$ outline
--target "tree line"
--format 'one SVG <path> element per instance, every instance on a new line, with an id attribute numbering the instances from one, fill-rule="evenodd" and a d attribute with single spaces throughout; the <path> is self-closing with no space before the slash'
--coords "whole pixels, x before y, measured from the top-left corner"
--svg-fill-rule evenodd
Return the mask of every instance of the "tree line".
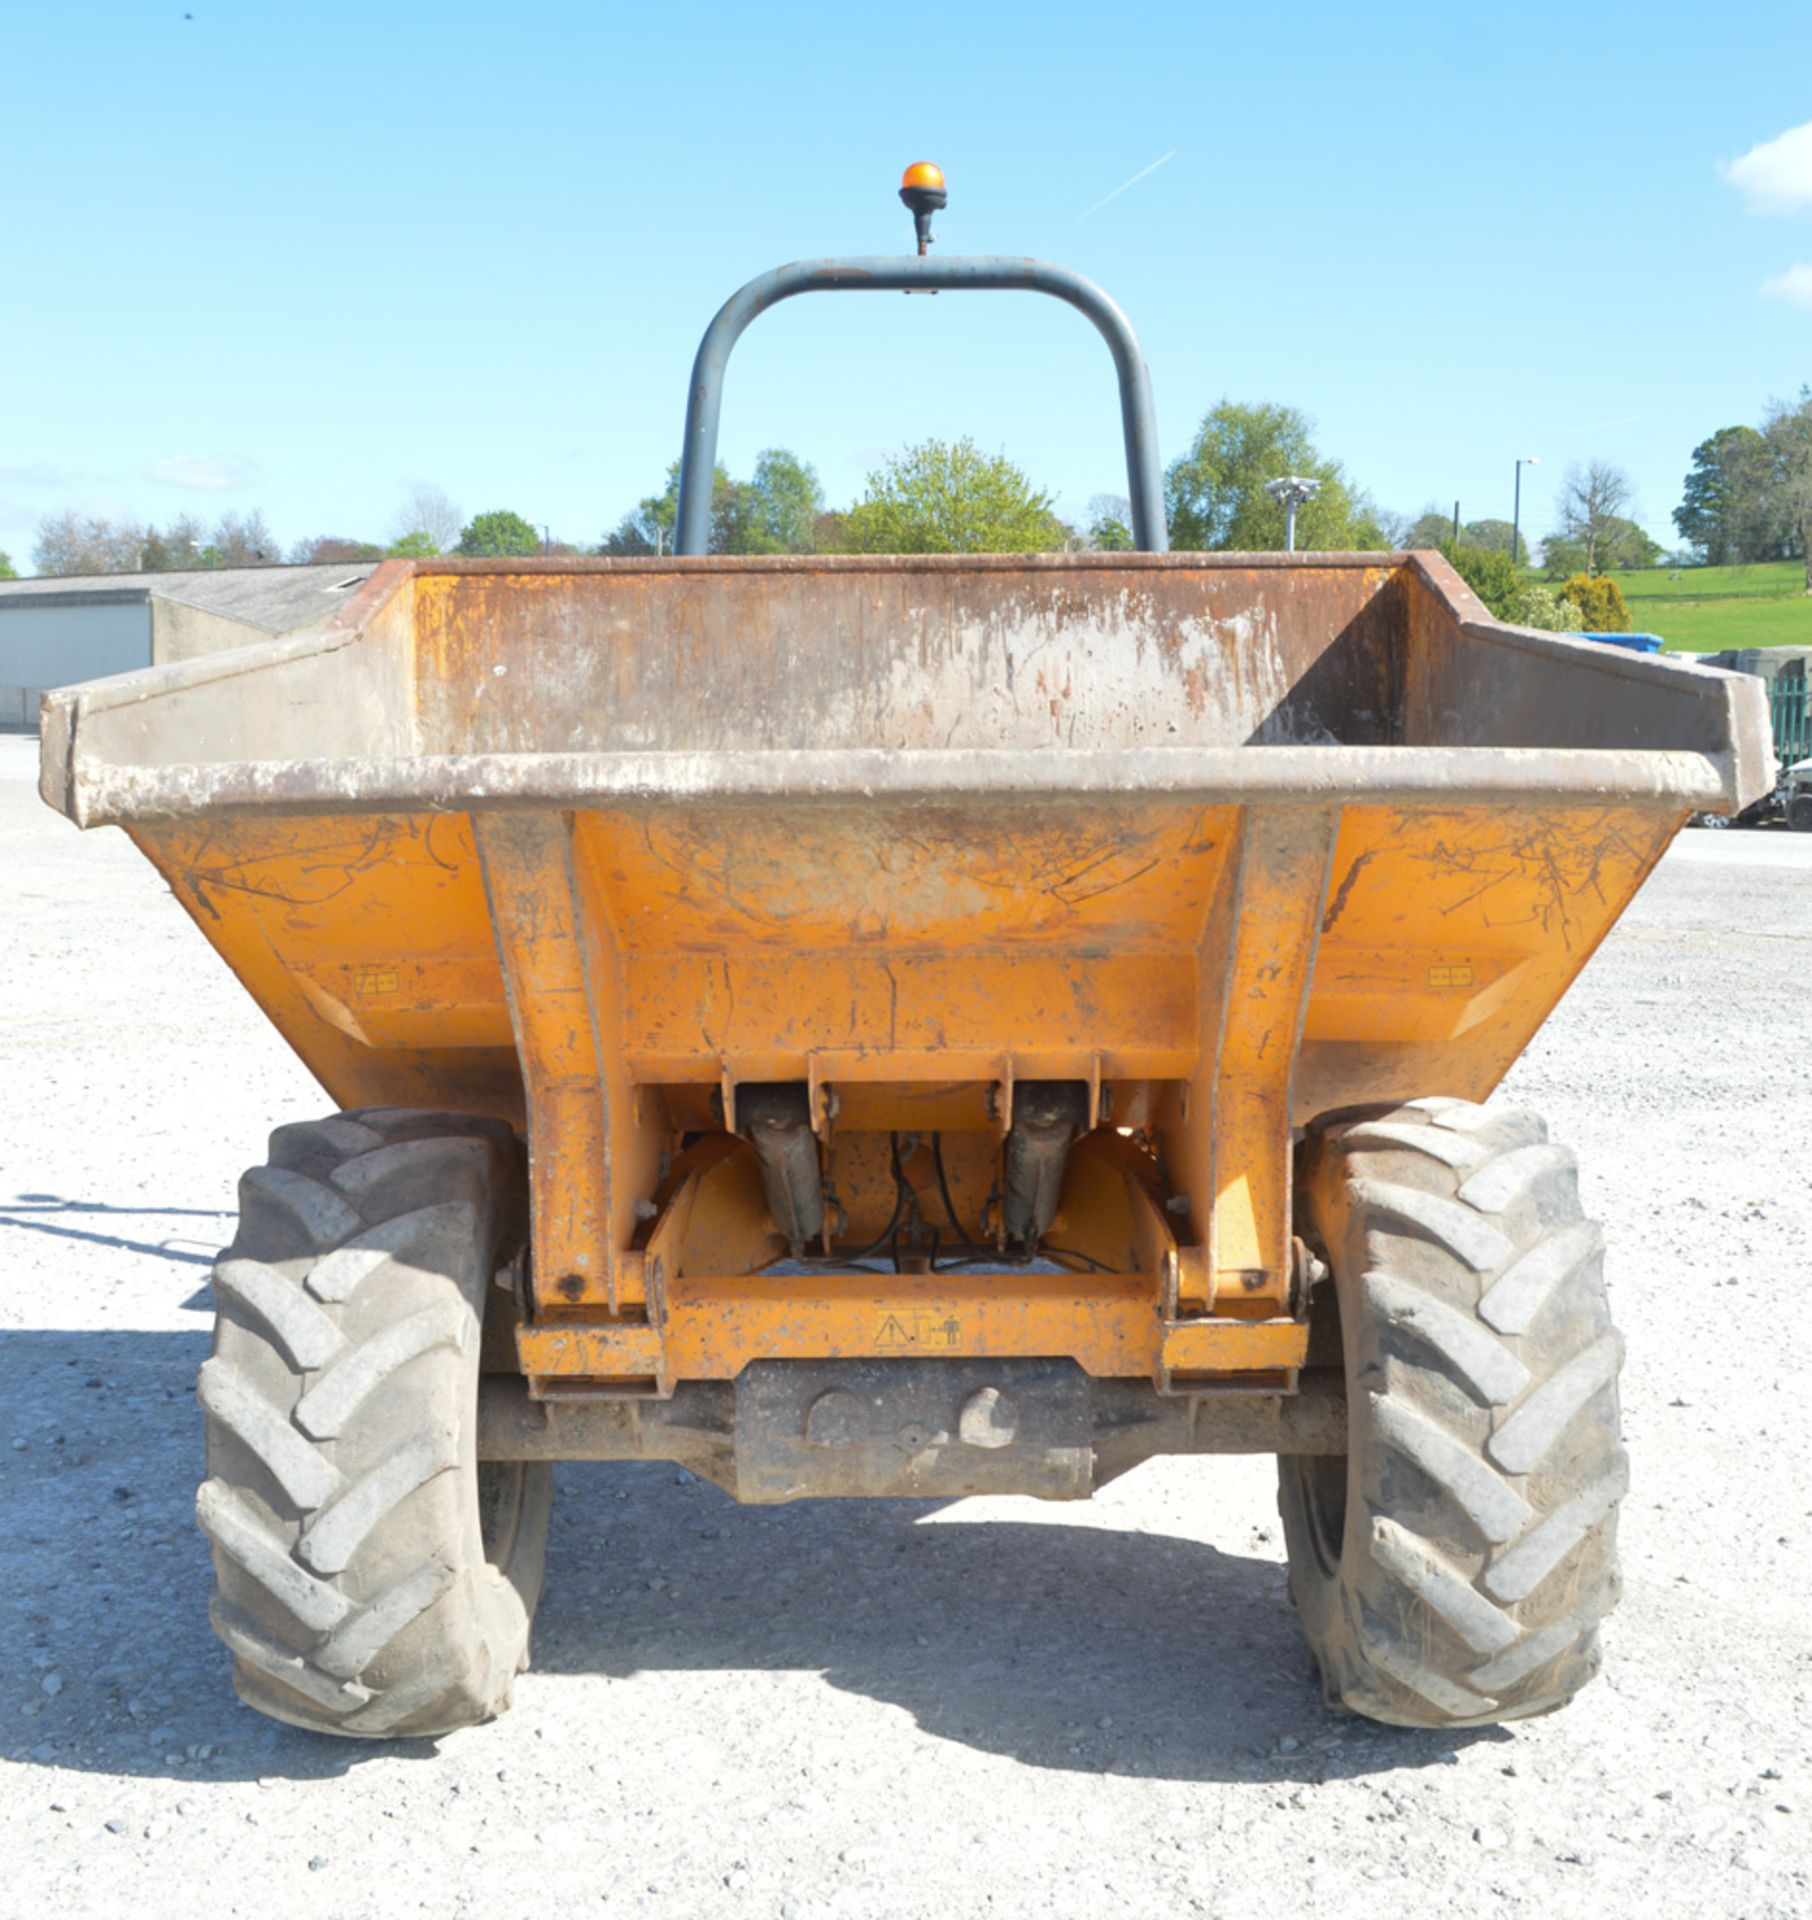
<path id="1" fill-rule="evenodd" d="M 1442 548 L 1498 610 L 1536 626 L 1578 625 L 1597 603 L 1591 583 L 1617 570 L 1656 564 L 1663 552 L 1630 515 L 1634 489 L 1624 471 L 1601 458 L 1568 468 L 1561 481 L 1554 530 L 1540 543 L 1540 583 L 1527 577 L 1529 543 L 1502 518 L 1475 519 L 1458 528 L 1432 505 L 1416 516 L 1388 512 L 1314 443 L 1312 425 L 1297 408 L 1222 400 L 1164 475 L 1171 547 L 1181 550 L 1275 550 L 1285 543 L 1285 510 L 1265 489 L 1282 474 L 1312 478 L 1319 489 L 1297 512 L 1297 544 L 1306 551 Z M 964 440 L 923 442 L 887 459 L 850 508 L 831 509 L 812 464 L 787 448 L 762 451 L 746 479 L 715 469 L 708 551 L 727 554 L 1121 551 L 1133 547 L 1129 504 L 1121 495 L 1097 494 L 1073 521 L 1012 460 Z M 62 511 L 41 522 L 32 558 L 40 574 L 112 573 L 288 563 L 362 563 L 392 556 L 660 555 L 673 551 L 678 503 L 678 462 L 664 481 L 589 548 L 552 540 L 547 529 L 508 509 L 465 515 L 439 488 L 419 486 L 404 500 L 385 541 L 321 534 L 281 549 L 259 513 L 224 515 L 210 525 L 186 515 L 163 527 Z M 1725 427 L 1695 448 L 1675 523 L 1686 545 L 1685 565 L 1805 557 L 1812 587 L 1812 391 L 1808 388 L 1797 403 L 1771 405 L 1760 428 Z M 1496 554 L 1506 563 L 1501 572 L 1475 556 Z"/>
<path id="2" fill-rule="evenodd" d="M 965 437 L 952 443 L 928 440 L 887 459 L 850 508 L 830 508 L 813 465 L 788 449 L 764 450 L 746 479 L 718 467 L 713 480 L 708 551 L 721 554 L 1116 551 L 1133 547 L 1130 505 L 1121 495 L 1099 494 L 1074 522 L 1058 515 L 1053 497 L 1004 454 L 990 454 Z M 226 515 L 211 525 L 186 516 L 163 528 L 65 510 L 41 521 L 32 557 L 39 574 L 148 572 L 222 566 L 368 562 L 391 556 L 579 554 L 634 558 L 672 552 L 677 520 L 678 462 L 658 493 L 648 495 L 590 549 L 551 540 L 546 530 L 513 510 L 492 510 L 467 519 L 438 489 L 417 488 L 396 518 L 387 541 L 319 534 L 282 549 L 260 514 Z M 1323 548 L 1387 548 L 1396 529 L 1338 464 L 1315 451 L 1307 418 L 1291 407 L 1223 403 L 1210 412 L 1187 452 L 1167 470 L 1166 501 L 1174 546 L 1210 549 L 1280 547 L 1284 538 L 1284 510 L 1264 493 L 1264 482 L 1286 472 L 1315 477 L 1322 489 L 1298 514 L 1299 545 Z"/>
<path id="3" fill-rule="evenodd" d="M 151 573 L 235 567 L 366 562 L 392 556 L 426 557 L 438 554 L 462 536 L 462 514 L 439 488 L 417 487 L 404 501 L 390 540 L 380 543 L 354 537 L 316 535 L 283 548 L 257 509 L 243 516 L 229 511 L 210 523 L 192 514 L 179 516 L 166 526 L 65 510 L 47 515 L 39 524 L 31 560 L 40 575 Z M 0 554 L 0 577 L 14 577 L 6 556 Z"/>
<path id="4" fill-rule="evenodd" d="M 1679 534 L 1708 565 L 1736 565 L 1799 558 L 1805 563 L 1807 592 L 1812 593 L 1812 387 L 1804 387 L 1796 403 L 1771 402 L 1759 427 L 1740 425 L 1721 428 L 1694 448 L 1681 502 L 1672 515 Z"/>

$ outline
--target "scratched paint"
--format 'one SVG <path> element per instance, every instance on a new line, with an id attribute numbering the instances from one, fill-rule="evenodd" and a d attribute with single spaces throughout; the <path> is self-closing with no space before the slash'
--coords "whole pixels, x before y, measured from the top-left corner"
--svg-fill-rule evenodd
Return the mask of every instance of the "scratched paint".
<path id="1" fill-rule="evenodd" d="M 772 1254 L 757 1181 L 720 1176 L 716 1216 L 663 1167 L 753 1079 L 846 1088 L 869 1147 L 825 1148 L 862 1226 L 887 1224 L 890 1132 L 949 1127 L 963 1232 L 979 1233 L 1002 1090 L 1018 1079 L 1077 1078 L 1162 1139 L 1170 1195 L 1083 1178 L 1065 1196 L 1072 1244 L 1111 1265 L 1091 1328 L 1052 1329 L 1091 1288 L 1049 1288 L 1030 1318 L 1008 1277 L 960 1288 L 963 1351 L 1087 1351 L 1100 1365 L 1271 1369 L 1286 1362 L 1290 1131 L 1340 1106 L 1491 1088 L 1607 932 L 1691 806 L 1740 802 L 1769 771 L 1755 699 L 1733 679 L 1495 627 L 1433 562 L 1317 556 L 1073 556 L 1027 561 L 855 560 L 391 569 L 350 627 L 53 697 L 45 739 L 45 794 L 83 820 L 124 820 L 220 953 L 340 1104 L 438 1105 L 507 1116 L 531 1136 L 539 1309 L 580 1371 L 602 1314 L 651 1372 L 874 1338 L 876 1292 L 848 1286 L 850 1318 L 812 1305 L 811 1276 L 738 1291 L 736 1338 L 716 1339 L 701 1283 L 746 1278 Z M 662 1346 L 663 1274 L 685 1276 L 690 1362 Z M 1198 1314 L 1223 1295 L 1212 1330 L 1164 1333 L 1165 1299 Z M 950 1306 L 934 1285 L 897 1291 L 915 1314 Z"/>

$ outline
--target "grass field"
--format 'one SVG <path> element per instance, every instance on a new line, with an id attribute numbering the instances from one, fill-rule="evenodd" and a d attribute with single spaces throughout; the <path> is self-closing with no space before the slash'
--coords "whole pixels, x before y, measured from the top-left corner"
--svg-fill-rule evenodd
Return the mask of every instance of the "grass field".
<path id="1" fill-rule="evenodd" d="M 1634 630 L 1659 634 L 1669 649 L 1698 652 L 1784 645 L 1812 646 L 1812 598 L 1805 594 L 1805 571 L 1799 561 L 1742 567 L 1669 569 L 1655 568 L 1614 574 L 1628 605 Z"/>

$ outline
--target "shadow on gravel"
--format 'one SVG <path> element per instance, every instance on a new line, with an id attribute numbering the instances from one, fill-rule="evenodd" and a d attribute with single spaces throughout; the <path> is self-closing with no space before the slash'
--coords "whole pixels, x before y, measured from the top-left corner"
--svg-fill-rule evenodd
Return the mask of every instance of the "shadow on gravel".
<path id="1" fill-rule="evenodd" d="M 929 1735 L 1052 1769 L 1169 1779 L 1304 1782 L 1449 1762 L 1464 1745 L 1508 1737 L 1491 1729 L 1443 1735 L 1397 1731 L 1325 1711 L 1275 1561 L 1228 1554 L 1186 1538 L 1074 1524 L 1049 1507 L 1042 1521 L 931 1520 L 936 1503 L 816 1502 L 748 1509 L 673 1468 L 587 1464 L 563 1467 L 532 1671 L 541 1675 L 738 1670 L 816 1673 L 832 1686 L 906 1710 Z M 350 1744 L 278 1726 L 239 1707 L 206 1618 L 209 1560 L 191 1514 L 202 1446 L 192 1381 L 207 1348 L 203 1333 L 4 1331 L 0 1343 L 0 1758 L 83 1770 L 187 1780 L 339 1776 L 378 1754 L 433 1760 L 431 1743 Z M 516 1713 L 564 1713 L 558 1683 Z M 1196 1466 L 1204 1502 L 1213 1499 L 1215 1465 Z"/>
<path id="2" fill-rule="evenodd" d="M 232 1216 L 211 1209 L 118 1207 L 101 1203 L 71 1200 L 48 1194 L 30 1193 L 0 1204 L 0 1229 L 45 1234 L 186 1264 L 212 1267 L 222 1237 L 201 1241 L 179 1234 L 158 1243 L 121 1236 L 67 1223 L 71 1216 L 91 1220 L 116 1214 L 141 1219 L 187 1217 L 214 1219 L 229 1233 Z"/>
<path id="3" fill-rule="evenodd" d="M 208 1553 L 193 1521 L 193 1490 L 201 1472 L 201 1431 L 193 1381 L 209 1346 L 206 1332 L 0 1331 L 0 1759 L 103 1773 L 199 1782 L 273 1775 L 319 1777 L 344 1773 L 364 1756 L 338 1742 L 276 1726 L 239 1707 L 231 1691 L 228 1660 L 207 1626 Z"/>
<path id="4" fill-rule="evenodd" d="M 927 1733 L 1044 1768 L 1171 1779 L 1316 1781 L 1385 1769 L 1449 1763 L 1463 1746 L 1508 1738 L 1496 1728 L 1441 1735 L 1386 1728 L 1326 1709 L 1276 1561 L 1232 1555 L 1187 1538 L 1069 1523 L 1051 1506 L 1035 1521 L 927 1521 L 937 1503 L 811 1501 L 778 1508 L 741 1508 L 713 1488 L 659 1467 L 564 1466 L 545 1593 L 537 1619 L 536 1672 L 819 1671 L 830 1685 L 905 1709 Z M 1204 1504 L 1214 1498 L 1214 1462 L 1195 1463 Z"/>

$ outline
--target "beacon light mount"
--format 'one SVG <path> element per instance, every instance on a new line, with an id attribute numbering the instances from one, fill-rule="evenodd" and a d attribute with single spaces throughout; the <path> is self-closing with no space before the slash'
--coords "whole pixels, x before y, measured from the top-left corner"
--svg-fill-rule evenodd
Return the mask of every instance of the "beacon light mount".
<path id="1" fill-rule="evenodd" d="M 918 256 L 924 257 L 934 239 L 931 229 L 932 214 L 946 207 L 948 198 L 944 174 L 941 168 L 929 161 L 911 164 L 904 172 L 899 192 L 900 199 L 913 214 Z"/>

